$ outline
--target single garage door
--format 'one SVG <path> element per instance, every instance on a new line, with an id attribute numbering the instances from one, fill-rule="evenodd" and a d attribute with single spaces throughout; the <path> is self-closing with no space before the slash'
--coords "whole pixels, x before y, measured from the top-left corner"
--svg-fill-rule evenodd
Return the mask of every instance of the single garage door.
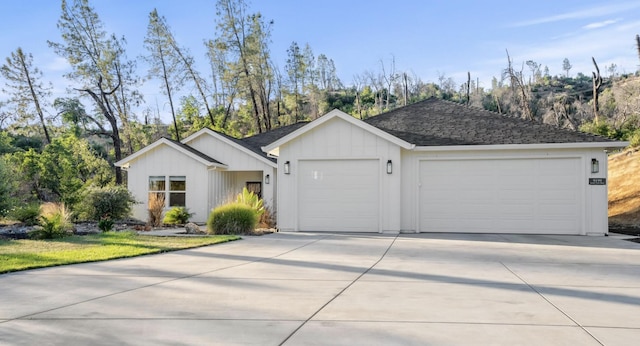
<path id="1" fill-rule="evenodd" d="M 380 168 L 378 160 L 310 160 L 308 161 L 299 161 L 298 196 L 298 229 L 302 231 L 369 232 L 379 232 L 380 196 L 379 174 Z"/>
<path id="2" fill-rule="evenodd" d="M 523 233 L 528 234 L 581 234 L 581 207 L 582 203 L 580 158 L 559 158 L 557 159 L 516 159 L 420 161 L 419 170 L 420 187 L 419 198 L 419 229 L 423 232 Z"/>

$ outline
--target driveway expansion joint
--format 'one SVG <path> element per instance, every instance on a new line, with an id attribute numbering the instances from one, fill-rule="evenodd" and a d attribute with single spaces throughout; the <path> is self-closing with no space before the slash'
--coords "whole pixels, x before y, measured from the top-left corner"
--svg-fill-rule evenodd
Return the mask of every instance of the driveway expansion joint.
<path id="1" fill-rule="evenodd" d="M 363 272 L 358 276 L 350 283 L 341 290 L 333 297 L 324 304 L 302 323 L 281 342 L 279 346 L 283 345 L 305 325 L 326 307 L 341 295 L 361 278 L 370 271 L 378 264 L 380 263 L 390 250 L 400 235 L 401 234 L 396 234 L 393 239 L 379 259 Z"/>
<path id="2" fill-rule="evenodd" d="M 532 291 L 536 293 L 548 303 L 574 323 L 597 342 L 601 345 L 604 346 L 606 345 L 602 342 L 585 327 L 555 304 L 548 299 L 545 295 L 538 290 L 532 285 L 530 284 L 512 270 L 507 265 L 502 262 L 500 262 L 504 267 L 516 277 L 529 287 Z"/>

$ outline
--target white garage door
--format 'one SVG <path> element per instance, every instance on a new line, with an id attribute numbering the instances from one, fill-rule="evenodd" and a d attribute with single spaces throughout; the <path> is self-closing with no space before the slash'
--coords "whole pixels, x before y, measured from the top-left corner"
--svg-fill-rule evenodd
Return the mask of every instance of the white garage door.
<path id="1" fill-rule="evenodd" d="M 576 158 L 563 159 L 532 159 L 420 161 L 419 228 L 421 232 L 470 232 L 493 233 L 563 234 L 579 234 L 581 230 L 581 209 L 582 199 L 581 190 L 580 159 Z"/>
<path id="2" fill-rule="evenodd" d="M 378 232 L 380 207 L 379 198 L 379 174 L 380 168 L 378 160 L 311 160 L 299 162 L 298 195 L 298 228 L 302 231 L 371 232 Z"/>

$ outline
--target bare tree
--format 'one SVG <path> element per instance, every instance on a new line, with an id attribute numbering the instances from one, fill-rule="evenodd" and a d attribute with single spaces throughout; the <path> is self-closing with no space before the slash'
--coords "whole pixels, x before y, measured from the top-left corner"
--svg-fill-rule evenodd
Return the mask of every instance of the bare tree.
<path id="1" fill-rule="evenodd" d="M 573 66 L 571 64 L 568 58 L 564 58 L 563 62 L 562 69 L 566 71 L 566 76 L 568 79 L 569 75 L 569 72 Z"/>
<path id="2" fill-rule="evenodd" d="M 603 81 L 601 77 L 599 68 L 596 62 L 594 57 L 592 57 L 592 61 L 595 67 L 596 72 L 592 72 L 593 96 L 593 101 L 594 121 L 597 126 L 599 119 L 599 92 Z"/>
<path id="3" fill-rule="evenodd" d="M 389 69 L 385 68 L 385 64 L 383 60 L 380 60 L 381 68 L 381 78 L 384 82 L 386 87 L 385 103 L 384 108 L 388 110 L 390 108 L 390 104 L 391 88 L 394 83 L 398 78 L 398 74 L 396 73 L 395 60 L 395 56 L 392 55 L 390 63 L 388 68 Z"/>
<path id="4" fill-rule="evenodd" d="M 513 62 L 507 49 L 508 67 L 503 72 L 503 79 L 508 79 L 510 83 L 510 87 L 516 101 L 520 106 L 523 118 L 529 120 L 534 120 L 534 115 L 530 104 L 531 100 L 530 90 L 524 82 L 522 68 L 520 71 L 516 71 L 513 66 Z"/>
<path id="5" fill-rule="evenodd" d="M 640 35 L 636 35 L 636 47 L 638 52 L 638 56 L 640 59 Z"/>

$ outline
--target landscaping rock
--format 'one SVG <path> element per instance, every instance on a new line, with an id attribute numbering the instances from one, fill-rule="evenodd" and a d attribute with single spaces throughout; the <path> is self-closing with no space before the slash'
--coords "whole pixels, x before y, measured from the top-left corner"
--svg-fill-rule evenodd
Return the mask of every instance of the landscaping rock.
<path id="1" fill-rule="evenodd" d="M 198 225 L 190 222 L 185 225 L 185 233 L 188 234 L 204 234 L 207 232 L 202 231 Z"/>
<path id="2" fill-rule="evenodd" d="M 33 226 L 26 226 L 22 224 L 16 224 L 12 225 L 0 227 L 0 237 L 10 239 L 28 239 L 28 233 L 32 230 Z"/>

